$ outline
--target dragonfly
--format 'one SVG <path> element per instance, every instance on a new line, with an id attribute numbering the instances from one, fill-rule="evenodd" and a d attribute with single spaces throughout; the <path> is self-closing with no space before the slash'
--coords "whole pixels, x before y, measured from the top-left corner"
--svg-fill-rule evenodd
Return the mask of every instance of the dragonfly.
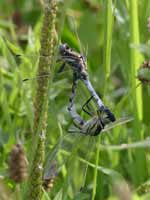
<path id="1" fill-rule="evenodd" d="M 84 121 L 76 111 L 74 102 L 76 94 L 77 85 L 79 80 L 82 80 L 95 100 L 99 108 L 99 110 L 106 113 L 111 122 L 115 121 L 115 117 L 113 113 L 106 107 L 100 98 L 97 94 L 90 81 L 89 76 L 87 70 L 87 64 L 85 60 L 84 56 L 77 52 L 73 50 L 66 44 L 60 44 L 59 47 L 59 55 L 57 61 L 62 61 L 63 63 L 58 71 L 58 72 L 62 72 L 67 64 L 70 66 L 73 72 L 73 81 L 71 93 L 69 100 L 69 102 L 68 111 L 69 111 L 72 118 L 76 121 L 83 125 Z M 35 78 L 47 77 L 50 74 L 43 74 Z M 30 79 L 27 78 L 22 81 L 26 81 Z"/>
<path id="2" fill-rule="evenodd" d="M 91 83 L 87 70 L 87 64 L 85 60 L 84 56 L 79 53 L 78 53 L 69 47 L 68 44 L 61 44 L 59 47 L 59 57 L 58 61 L 62 61 L 63 63 L 58 71 L 59 72 L 65 71 L 64 70 L 66 65 L 68 64 L 71 68 L 73 72 L 73 81 L 71 95 L 69 99 L 69 103 L 68 110 L 75 121 L 77 121 L 82 125 L 85 123 L 77 113 L 75 108 L 74 101 L 75 98 L 78 81 L 80 80 L 84 83 L 94 99 L 95 99 L 97 105 L 100 111 L 106 113 L 110 121 L 110 122 L 114 122 L 116 120 L 114 114 L 106 107 L 101 99 L 96 92 Z"/>

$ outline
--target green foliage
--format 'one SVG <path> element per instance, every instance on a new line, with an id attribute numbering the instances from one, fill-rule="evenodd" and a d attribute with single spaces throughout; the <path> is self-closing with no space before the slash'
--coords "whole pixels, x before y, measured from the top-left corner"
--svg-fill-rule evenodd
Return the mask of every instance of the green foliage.
<path id="1" fill-rule="evenodd" d="M 119 181 L 128 183 L 132 189 L 133 199 L 149 199 L 149 193 L 145 194 L 149 189 L 149 179 L 150 173 L 149 168 L 150 164 L 149 155 L 150 142 L 148 138 L 150 125 L 149 121 L 150 107 L 149 109 L 150 96 L 148 92 L 148 86 L 142 85 L 136 88 L 138 83 L 137 76 L 137 71 L 144 59 L 149 60 L 149 44 L 150 34 L 147 29 L 147 19 L 150 12 L 150 3 L 146 0 L 127 0 L 119 1 L 103 0 L 87 1 L 84 0 L 80 1 L 72 1 L 72 4 L 66 1 L 66 12 L 64 25 L 62 29 L 61 42 L 65 42 L 78 51 L 81 51 L 86 57 L 88 65 L 88 70 L 91 82 L 98 93 L 100 93 L 105 103 L 115 114 L 117 119 L 127 116 L 131 116 L 135 119 L 132 122 L 118 126 L 106 133 L 106 132 L 95 138 L 85 137 L 78 134 L 72 135 L 66 133 L 72 122 L 70 116 L 67 110 L 68 101 L 71 90 L 72 78 L 72 74 L 69 68 L 61 74 L 56 73 L 61 64 L 57 63 L 53 67 L 48 98 L 49 102 L 48 117 L 48 123 L 46 141 L 46 160 L 57 158 L 58 168 L 59 172 L 54 182 L 54 186 L 49 193 L 44 191 L 42 199 L 45 200 L 53 199 L 57 200 L 66 199 L 91 199 L 95 200 L 104 199 L 119 199 L 119 194 L 114 189 L 114 185 Z M 0 25 L 0 140 L 0 199 L 9 199 L 4 197 L 4 193 L 10 198 L 22 195 L 23 199 L 27 182 L 20 184 L 20 188 L 8 178 L 7 163 L 9 153 L 13 145 L 19 141 L 23 142 L 28 160 L 31 156 L 30 148 L 31 136 L 34 124 L 33 108 L 36 89 L 36 80 L 32 78 L 36 77 L 36 73 L 39 59 L 40 39 L 40 35 L 43 11 L 39 2 L 35 1 L 13 1 L 13 5 L 8 1 L 1 0 L 0 3 L 1 14 Z M 89 96 L 89 94 L 84 86 L 80 83 L 77 93 L 76 102 L 77 109 L 85 119 L 86 115 L 80 109 Z M 21 81 L 27 77 L 32 79 L 26 82 Z M 86 176 L 85 184 L 80 192 L 80 188 L 84 182 Z M 142 188 L 140 195 L 137 188 Z"/>

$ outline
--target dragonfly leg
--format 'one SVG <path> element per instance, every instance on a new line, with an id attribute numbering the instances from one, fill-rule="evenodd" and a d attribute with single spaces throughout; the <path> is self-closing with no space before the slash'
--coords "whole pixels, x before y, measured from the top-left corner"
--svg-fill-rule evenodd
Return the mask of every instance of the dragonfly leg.
<path id="1" fill-rule="evenodd" d="M 83 104 L 82 109 L 82 110 L 90 116 L 93 116 L 93 113 L 89 111 L 91 110 L 89 106 L 89 102 L 93 99 L 93 96 L 92 96 Z M 87 107 L 88 110 L 86 110 Z M 86 107 L 86 108 L 85 109 L 85 107 Z"/>
<path id="2" fill-rule="evenodd" d="M 93 126 L 89 126 L 85 134 L 87 135 L 96 136 L 97 134 L 97 130 L 98 132 L 98 134 L 101 130 L 101 126 L 99 131 L 97 128 L 96 129 L 98 121 L 97 120 L 91 125 Z"/>
<path id="3" fill-rule="evenodd" d="M 60 73 L 64 71 L 66 65 L 65 61 L 60 67 L 57 72 L 58 73 Z"/>
<path id="4" fill-rule="evenodd" d="M 99 112 L 101 111 L 97 110 L 97 113 L 99 120 L 101 128 L 104 129 L 104 128 L 106 124 L 107 123 L 102 122 L 105 120 L 103 120 L 103 116 L 100 116 L 103 114 Z"/>
<path id="5" fill-rule="evenodd" d="M 72 88 L 71 95 L 69 99 L 69 103 L 68 110 L 70 112 L 72 119 L 73 117 L 74 122 L 80 126 L 82 126 L 84 123 L 84 121 L 76 111 L 74 103 L 75 96 L 76 94 L 76 90 L 79 78 L 78 80 L 78 78 L 76 74 L 74 72 L 73 77 L 73 83 Z"/>
<path id="6" fill-rule="evenodd" d="M 95 100 L 100 110 L 101 111 L 107 114 L 108 118 L 108 120 L 109 118 L 111 122 L 114 122 L 115 121 L 115 117 L 113 113 L 106 107 L 100 98 L 97 94 L 90 81 L 88 77 L 86 79 L 82 79 L 82 80 L 88 89 L 91 94 Z"/>

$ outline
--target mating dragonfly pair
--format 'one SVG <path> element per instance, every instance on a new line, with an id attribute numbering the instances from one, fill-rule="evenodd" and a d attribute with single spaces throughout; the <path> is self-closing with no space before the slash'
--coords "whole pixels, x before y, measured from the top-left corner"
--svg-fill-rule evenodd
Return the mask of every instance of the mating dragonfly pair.
<path id="1" fill-rule="evenodd" d="M 87 65 L 85 59 L 81 54 L 74 51 L 66 44 L 61 44 L 59 47 L 59 52 L 58 61 L 63 63 L 58 71 L 58 72 L 62 72 L 67 64 L 71 67 L 73 74 L 73 81 L 71 93 L 69 100 L 68 110 L 73 120 L 75 126 L 73 129 L 69 129 L 69 132 L 74 133 L 80 133 L 80 135 L 76 134 L 68 134 L 61 138 L 47 157 L 45 168 L 44 179 L 50 186 L 55 176 L 57 176 L 59 169 L 54 169 L 56 168 L 51 167 L 51 163 L 55 162 L 58 152 L 67 148 L 66 150 L 68 153 L 68 146 L 72 145 L 69 151 L 76 149 L 77 144 L 84 142 L 85 138 L 81 136 L 90 136 L 86 138 L 91 140 L 91 136 L 97 136 L 98 134 L 106 132 L 115 127 L 126 123 L 132 120 L 132 118 L 128 117 L 123 118 L 118 120 L 116 120 L 114 115 L 104 104 L 96 92 L 91 83 L 89 77 L 87 70 Z M 91 95 L 91 96 L 83 106 L 82 109 L 85 112 L 90 116 L 90 119 L 86 121 L 78 114 L 76 110 L 75 103 L 76 91 L 79 80 L 80 80 L 84 83 Z M 97 106 L 97 112 L 93 116 L 93 111 L 91 112 L 89 108 L 89 102 L 94 99 Z M 64 165 L 64 160 L 59 168 Z M 29 79 L 24 79 L 25 81 Z M 106 127 L 104 126 L 109 125 Z"/>
<path id="2" fill-rule="evenodd" d="M 70 66 L 73 72 L 73 83 L 72 88 L 71 95 L 69 99 L 69 103 L 68 110 L 73 120 L 73 122 L 76 128 L 75 132 L 79 132 L 86 135 L 96 136 L 97 135 L 104 129 L 105 125 L 110 124 L 108 123 L 113 122 L 116 120 L 114 115 L 104 104 L 96 92 L 91 83 L 89 77 L 87 70 L 87 65 L 85 60 L 83 56 L 80 54 L 74 51 L 66 44 L 61 44 L 59 47 L 59 57 L 58 61 L 62 61 L 63 63 L 58 72 L 62 72 L 67 64 Z M 77 85 L 79 80 L 81 80 L 85 85 L 89 91 L 92 96 L 88 99 L 86 103 L 84 104 L 83 109 L 87 114 L 91 116 L 92 117 L 88 121 L 84 121 L 78 113 L 76 112 L 74 100 L 75 100 Z M 98 107 L 97 112 L 95 116 L 88 110 L 85 109 L 87 108 L 89 109 L 88 103 L 93 99 L 94 99 Z M 73 133 L 73 130 L 69 131 Z"/>
<path id="3" fill-rule="evenodd" d="M 59 56 L 58 61 L 64 62 L 63 63 L 57 73 L 64 71 L 66 65 L 70 66 L 73 72 L 73 81 L 71 93 L 69 100 L 68 110 L 73 120 L 75 127 L 69 130 L 70 133 L 60 138 L 58 142 L 54 147 L 52 151 L 48 157 L 45 168 L 47 169 L 44 178 L 49 181 L 56 173 L 56 172 L 50 169 L 50 163 L 56 162 L 56 158 L 58 155 L 59 151 L 63 153 L 64 152 L 68 152 L 68 147 L 71 144 L 69 151 L 73 151 L 77 149 L 77 145 L 82 148 L 84 142 L 86 143 L 84 135 L 89 136 L 87 139 L 89 139 L 88 143 L 91 153 L 92 151 L 91 147 L 94 146 L 94 143 L 91 143 L 92 141 L 90 136 L 97 136 L 99 134 L 108 131 L 114 127 L 128 122 L 133 119 L 128 117 L 116 120 L 114 115 L 104 104 L 96 92 L 91 83 L 89 77 L 87 70 L 87 65 L 84 57 L 80 54 L 74 51 L 66 44 L 61 44 L 59 47 Z M 79 80 L 83 82 L 89 91 L 91 96 L 82 107 L 82 110 L 90 116 L 90 119 L 86 121 L 77 113 L 75 105 L 75 101 L 77 85 Z M 94 99 L 96 104 L 98 108 L 95 116 L 90 109 L 89 102 Z M 64 161 L 57 170 L 59 171 L 65 162 Z M 80 135 L 76 134 L 69 134 L 72 133 L 80 133 Z M 109 125 L 106 127 L 104 126 Z M 67 163 L 67 158 L 66 161 Z M 64 155 L 63 158 L 64 159 Z"/>
<path id="4" fill-rule="evenodd" d="M 104 132 L 118 125 L 120 125 L 128 122 L 132 120 L 132 118 L 127 118 L 127 117 L 117 120 L 116 120 L 114 115 L 104 104 L 96 92 L 91 83 L 89 77 L 87 70 L 87 65 L 84 57 L 82 54 L 78 53 L 70 48 L 67 44 L 61 44 L 59 47 L 59 55 L 57 61 L 58 62 L 63 62 L 63 63 L 58 71 L 58 73 L 62 72 L 65 68 L 66 64 L 70 66 L 73 72 L 73 81 L 71 94 L 69 99 L 69 103 L 68 110 L 73 120 L 73 122 L 76 128 L 73 130 L 69 130 L 69 132 L 77 132 L 85 135 L 96 136 L 101 132 Z M 84 112 L 85 112 L 90 115 L 91 118 L 87 121 L 86 121 L 76 112 L 74 100 L 75 102 L 75 100 L 77 85 L 79 80 L 81 80 L 85 85 L 89 91 L 91 95 L 90 99 L 87 100 L 87 101 L 82 108 Z M 98 108 L 96 114 L 93 115 L 93 113 L 89 111 L 86 110 L 85 107 L 89 109 L 88 103 L 93 99 L 94 99 Z M 42 77 L 49 76 L 49 74 L 44 75 L 38 76 L 38 78 Z M 112 122 L 113 122 L 109 127 L 105 128 L 105 126 L 111 123 Z M 27 78 L 22 81 L 26 81 L 30 79 Z"/>

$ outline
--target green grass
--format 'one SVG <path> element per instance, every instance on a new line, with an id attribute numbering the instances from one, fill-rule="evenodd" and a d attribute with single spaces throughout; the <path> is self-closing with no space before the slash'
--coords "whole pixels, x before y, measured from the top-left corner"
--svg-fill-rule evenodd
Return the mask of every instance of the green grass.
<path id="1" fill-rule="evenodd" d="M 137 88 L 138 80 L 136 79 L 137 71 L 143 60 L 149 60 L 149 54 L 146 50 L 142 51 L 140 47 L 149 47 L 150 34 L 147 30 L 147 18 L 150 12 L 150 3 L 146 0 L 130 0 L 116 1 L 109 0 L 91 1 L 90 5 L 83 1 L 72 1 L 72 4 L 66 1 L 64 9 L 66 12 L 66 16 L 61 16 L 62 24 L 65 18 L 64 26 L 59 26 L 62 30 L 59 36 L 62 42 L 66 42 L 73 48 L 80 51 L 80 45 L 76 33 L 77 32 L 82 48 L 87 56 L 88 70 L 91 81 L 96 91 L 100 93 L 105 103 L 111 110 L 115 114 L 117 119 L 128 116 L 135 118 L 132 122 L 118 126 L 106 133 L 104 133 L 95 138 L 83 137 L 79 135 L 70 135 L 66 136 L 61 144 L 57 145 L 62 139 L 65 134 L 72 123 L 71 118 L 67 110 L 68 101 L 71 90 L 72 78 L 72 74 L 70 70 L 58 75 L 56 70 L 61 66 L 57 63 L 53 66 L 48 97 L 49 101 L 46 142 L 46 158 L 50 159 L 50 155 L 55 154 L 53 147 L 56 145 L 56 155 L 58 165 L 65 163 L 60 169 L 53 188 L 48 194 L 45 190 L 42 197 L 43 200 L 56 199 L 88 199 L 92 200 L 109 199 L 121 199 L 120 193 L 123 199 L 124 192 L 118 188 L 114 189 L 118 181 L 121 186 L 128 183 L 134 199 L 146 199 L 150 198 L 149 191 L 149 178 L 150 174 L 149 167 L 150 165 L 149 154 L 150 143 L 149 138 L 149 131 L 150 125 L 149 121 L 150 107 L 149 109 L 150 96 L 148 92 L 148 86 L 142 85 Z M 19 141 L 23 143 L 28 161 L 31 155 L 30 142 L 34 124 L 34 100 L 36 92 L 36 80 L 31 80 L 23 83 L 21 79 L 35 77 L 38 63 L 40 44 L 40 35 L 42 24 L 42 17 L 43 11 L 40 4 L 33 1 L 23 1 L 11 4 L 6 1 L 0 1 L 1 14 L 0 23 L 0 136 L 0 199 L 7 199 L 3 197 L 6 195 L 12 199 L 24 197 L 26 188 L 28 182 L 26 181 L 18 186 L 13 181 L 8 178 L 8 166 L 7 162 L 12 146 Z M 84 118 L 86 117 L 80 108 L 90 95 L 81 82 L 77 92 L 76 105 L 78 110 Z M 79 192 L 83 182 L 86 166 L 88 166 L 83 192 Z M 16 23 L 11 19 L 19 13 Z M 129 190 L 125 190 L 126 194 L 130 194 Z M 58 19 L 61 14 L 61 10 L 59 10 Z M 96 4 L 97 10 L 92 9 Z M 32 163 L 28 163 L 30 168 Z"/>

